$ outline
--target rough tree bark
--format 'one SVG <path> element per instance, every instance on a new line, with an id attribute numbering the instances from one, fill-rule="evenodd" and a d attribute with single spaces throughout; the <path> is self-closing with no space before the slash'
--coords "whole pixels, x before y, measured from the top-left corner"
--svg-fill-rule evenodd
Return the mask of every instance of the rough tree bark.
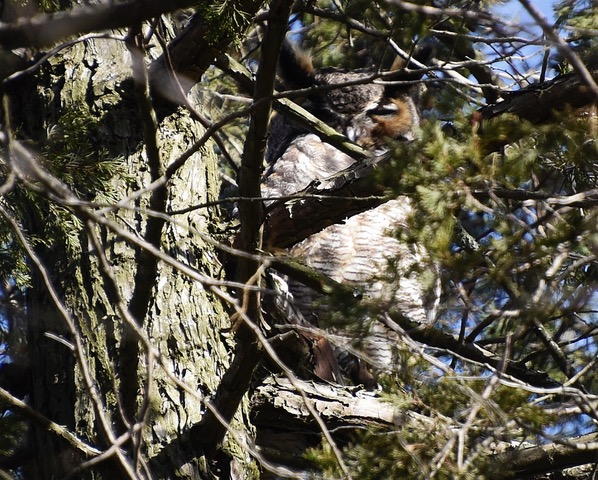
<path id="1" fill-rule="evenodd" d="M 113 180 L 114 197 L 88 198 L 99 203 L 122 198 L 150 183 L 152 174 L 142 133 L 140 108 L 134 99 L 131 78 L 131 58 L 122 41 L 92 40 L 77 44 L 55 56 L 41 74 L 14 89 L 11 100 L 20 131 L 41 144 L 60 119 L 74 111 L 96 125 L 93 133 L 98 155 L 106 155 L 120 165 L 121 171 Z M 203 396 L 213 392 L 228 364 L 233 342 L 227 315 L 220 303 L 206 287 L 164 264 L 158 264 L 157 276 L 136 277 L 140 259 L 134 248 L 107 228 L 94 229 L 106 248 L 105 253 L 112 266 L 119 293 L 128 303 L 136 286 L 150 289 L 144 328 L 152 343 L 167 360 L 167 369 Z M 138 365 L 119 364 L 118 350 L 122 337 L 123 323 L 107 290 L 98 265 L 98 259 L 81 223 L 73 222 L 71 234 L 77 238 L 75 257 L 61 244 L 38 244 L 36 251 L 45 264 L 82 336 L 89 369 L 97 381 L 95 394 L 106 409 L 103 413 L 114 424 L 124 429 L 117 401 L 121 380 L 118 372 L 132 368 L 132 376 L 140 378 L 140 391 L 135 389 L 137 408 L 144 400 L 142 393 L 148 376 L 142 359 Z M 72 340 L 39 275 L 35 273 L 29 299 L 28 342 L 31 349 L 32 406 L 50 418 L 74 431 L 90 444 L 102 447 L 108 444 L 81 373 L 68 346 Z M 151 368 L 152 381 L 148 399 L 151 428 L 144 427 L 143 435 L 149 459 L 162 452 L 152 471 L 163 478 L 204 478 L 211 467 L 198 458 L 188 463 L 184 442 L 177 442 L 189 427 L 200 420 L 204 411 L 202 403 L 168 380 L 163 369 L 154 362 Z M 166 223 L 159 238 L 163 251 L 207 276 L 218 278 L 222 273 L 215 249 L 203 240 L 201 234 L 212 234 L 219 221 L 213 210 L 197 210 L 177 217 L 178 225 Z M 215 157 L 208 142 L 179 169 L 168 185 L 166 208 L 171 210 L 216 199 L 219 187 Z M 27 478 L 64 478 L 82 459 L 52 433 L 34 426 L 31 454 L 26 470 Z M 181 108 L 161 120 L 157 137 L 162 169 L 188 149 L 203 133 L 204 129 Z M 137 211 L 121 209 L 107 214 L 108 219 L 142 236 L 147 228 L 147 216 Z M 43 233 L 43 219 L 35 218 L 25 229 L 34 236 Z M 250 463 L 246 453 L 230 442 L 229 447 L 239 464 Z M 243 407 L 232 425 L 243 430 L 248 422 Z M 136 208 L 149 208 L 149 193 L 134 202 Z M 245 464 L 243 471 L 252 472 L 251 467 Z"/>

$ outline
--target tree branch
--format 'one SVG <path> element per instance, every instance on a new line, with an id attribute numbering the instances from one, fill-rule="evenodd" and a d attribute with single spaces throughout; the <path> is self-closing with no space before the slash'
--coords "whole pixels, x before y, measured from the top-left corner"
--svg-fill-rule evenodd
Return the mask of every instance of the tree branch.
<path id="1" fill-rule="evenodd" d="M 303 108 L 288 98 L 280 98 L 280 93 L 272 92 L 279 98 L 275 98 L 273 105 L 274 109 L 281 114 L 286 116 L 289 121 L 297 123 L 326 142 L 333 146 L 342 152 L 358 160 L 364 159 L 369 157 L 369 153 L 364 149 L 347 138 Z M 215 65 L 229 75 L 234 79 L 243 91 L 253 91 L 254 83 L 250 72 L 241 64 L 228 55 L 221 55 L 216 60 Z"/>
<path id="2" fill-rule="evenodd" d="M 139 108 L 140 117 L 151 182 L 163 176 L 164 171 L 158 141 L 158 124 L 149 93 L 148 73 L 146 67 L 140 25 L 131 29 L 126 43 L 131 55 L 133 72 L 135 97 Z M 140 358 L 140 351 L 137 337 L 132 328 L 125 324 L 119 349 L 120 353 L 119 376 L 121 380 L 121 394 L 124 414 L 130 422 L 134 424 L 137 411 L 137 398 L 139 382 L 138 366 Z M 129 309 L 133 319 L 140 325 L 144 326 L 158 275 L 158 258 L 142 248 L 136 248 L 136 263 L 137 267 Z M 154 216 L 148 216 L 143 237 L 145 241 L 160 250 L 164 219 Z M 168 192 L 164 185 L 152 190 L 149 200 L 149 208 L 154 211 L 165 212 Z"/>
<path id="3" fill-rule="evenodd" d="M 476 198 L 483 199 L 489 198 L 493 195 L 499 198 L 514 200 L 525 202 L 530 201 L 535 202 L 539 200 L 545 202 L 549 205 L 556 207 L 590 208 L 598 205 L 598 189 L 589 190 L 571 195 L 559 195 L 555 196 L 551 194 L 543 192 L 537 192 L 519 189 L 493 188 L 489 190 L 475 190 L 471 192 Z"/>
<path id="4" fill-rule="evenodd" d="M 269 19 L 262 43 L 259 68 L 255 85 L 253 97 L 255 102 L 260 102 L 252 112 L 240 170 L 239 187 L 241 196 L 252 197 L 261 197 L 260 189 L 273 91 L 279 52 L 286 31 L 291 2 L 287 0 L 273 0 L 270 9 Z M 215 396 L 214 404 L 217 410 L 227 422 L 231 420 L 248 389 L 254 371 L 260 359 L 259 345 L 253 331 L 245 323 L 241 323 L 237 335 L 235 356 L 231 365 L 221 381 Z M 239 214 L 241 229 L 238 239 L 238 248 L 249 253 L 256 253 L 261 250 L 263 215 L 263 205 L 259 202 L 241 202 L 239 206 Z M 201 443 L 209 456 L 213 455 L 217 446 L 222 440 L 226 431 L 222 423 L 211 412 L 207 412 L 200 429 Z M 238 258 L 237 278 L 240 283 L 260 285 L 260 263 L 247 257 Z M 253 322 L 259 325 L 261 299 L 258 292 L 242 291 L 244 314 Z"/>
<path id="5" fill-rule="evenodd" d="M 575 109 L 585 107 L 597 101 L 593 93 L 576 74 L 571 73 L 554 78 L 549 81 L 509 93 L 502 102 L 482 108 L 479 112 L 483 119 L 490 119 L 503 114 L 510 113 L 533 123 L 544 123 L 555 119 L 554 112 L 571 108 Z M 593 78 L 598 76 L 598 71 L 592 71 Z"/>
<path id="6" fill-rule="evenodd" d="M 254 423 L 258 429 L 257 443 L 265 456 L 275 462 L 306 470 L 313 469 L 312 465 L 303 458 L 306 448 L 319 446 L 320 441 L 319 428 L 305 405 L 305 398 L 287 379 L 278 377 L 269 377 L 257 388 L 252 397 L 252 413 Z M 356 429 L 381 427 L 385 428 L 406 424 L 415 425 L 426 430 L 433 427 L 433 421 L 425 416 L 406 409 L 399 411 L 397 407 L 380 399 L 375 393 L 366 391 L 361 387 L 350 387 L 296 380 L 299 384 L 302 392 L 309 400 L 330 431 L 334 433 L 335 438 L 347 440 Z"/>
<path id="7" fill-rule="evenodd" d="M 491 470 L 493 479 L 506 480 L 558 471 L 567 468 L 598 462 L 598 450 L 596 443 L 598 434 L 594 433 L 574 439 L 566 444 L 555 443 L 508 451 L 495 456 Z M 594 445 L 589 445 L 590 441 Z"/>
<path id="8" fill-rule="evenodd" d="M 70 36 L 89 32 L 120 28 L 138 24 L 147 19 L 194 5 L 196 2 L 189 0 L 177 0 L 169 2 L 158 0 L 137 0 L 121 3 L 110 2 L 106 4 L 90 7 L 79 7 L 68 11 L 51 14 L 38 15 L 31 18 L 21 18 L 15 23 L 0 23 L 0 44 L 9 49 L 21 47 L 44 47 L 55 43 Z"/>
<path id="9" fill-rule="evenodd" d="M 214 59 L 229 47 L 250 24 L 253 17 L 263 4 L 263 0 L 239 0 L 232 2 L 225 2 L 221 3 L 213 2 L 198 8 L 199 12 L 193 16 L 186 27 L 169 45 L 168 58 L 164 54 L 153 62 L 150 69 L 151 88 L 163 97 L 172 100 L 177 104 L 182 103 L 180 98 L 178 82 L 172 76 L 170 64 L 176 73 L 186 94 L 201 78 L 206 69 L 213 63 Z"/>
<path id="10" fill-rule="evenodd" d="M 418 324 L 395 312 L 389 312 L 390 318 L 384 319 L 384 323 L 391 329 L 407 335 L 415 341 L 434 348 L 445 350 L 449 353 L 453 353 L 467 360 L 489 367 L 494 370 L 504 369 L 504 373 L 535 387 L 544 388 L 557 388 L 561 385 L 544 372 L 532 370 L 514 361 L 509 361 L 505 363 L 503 359 L 496 356 L 473 343 L 463 343 L 451 335 L 443 332 L 433 327 Z"/>
<path id="11" fill-rule="evenodd" d="M 388 200 L 383 187 L 376 183 L 371 174 L 374 168 L 388 160 L 388 156 L 383 155 L 356 163 L 335 175 L 321 182 L 314 182 L 299 193 L 307 195 L 313 194 L 334 196 L 335 200 L 329 200 L 318 198 L 311 198 L 288 202 L 277 202 L 270 207 L 266 220 L 265 233 L 265 245 L 269 248 L 287 248 L 330 225 L 337 223 L 348 217 L 373 208 Z M 339 200 L 339 197 L 346 197 L 346 200 Z"/>
<path id="12" fill-rule="evenodd" d="M 518 0 L 530 15 L 542 29 L 547 38 L 551 40 L 555 45 L 560 53 L 569 61 L 579 76 L 593 94 L 594 100 L 598 100 L 598 86 L 592 75 L 579 57 L 559 35 L 555 31 L 548 23 L 544 17 L 540 13 L 528 0 Z"/>
<path id="13" fill-rule="evenodd" d="M 0 387 L 0 400 L 10 406 L 11 409 L 18 412 L 37 423 L 38 425 L 60 437 L 70 445 L 74 450 L 87 457 L 98 455 L 103 452 L 89 445 L 77 437 L 66 428 L 52 421 L 31 407 L 21 400 L 15 397 L 4 389 Z"/>

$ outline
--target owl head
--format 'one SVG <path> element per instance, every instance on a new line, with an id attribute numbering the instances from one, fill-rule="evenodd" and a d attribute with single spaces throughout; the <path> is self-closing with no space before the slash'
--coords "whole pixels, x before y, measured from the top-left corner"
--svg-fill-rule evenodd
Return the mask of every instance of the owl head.
<path id="1" fill-rule="evenodd" d="M 415 99 L 417 95 L 413 85 L 384 85 L 370 82 L 358 83 L 371 77 L 374 71 L 362 70 L 348 71 L 336 68 L 315 69 L 310 57 L 289 42 L 284 42 L 280 58 L 280 71 L 285 87 L 292 89 L 316 87 L 324 87 L 307 95 L 302 103 L 305 108 L 317 117 L 358 144 L 375 152 L 383 150 L 386 139 L 412 140 L 419 125 L 419 117 Z M 397 72 L 391 77 L 385 77 L 386 81 L 418 80 L 421 76 L 404 70 L 405 62 L 397 58 L 390 69 Z M 292 137 L 293 133 L 286 131 L 282 137 Z M 281 127 L 274 121 L 273 130 Z M 274 136 L 281 134 L 273 131 Z"/>

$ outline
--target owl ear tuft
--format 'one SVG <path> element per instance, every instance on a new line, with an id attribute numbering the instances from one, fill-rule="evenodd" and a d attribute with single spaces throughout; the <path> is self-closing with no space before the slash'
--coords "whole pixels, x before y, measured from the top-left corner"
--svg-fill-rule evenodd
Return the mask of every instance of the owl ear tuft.
<path id="1" fill-rule="evenodd" d="M 311 87 L 315 84 L 314 73 L 314 69 L 311 57 L 297 46 L 293 44 L 287 39 L 285 39 L 282 46 L 279 59 L 279 68 L 280 74 L 286 86 L 294 89 Z"/>

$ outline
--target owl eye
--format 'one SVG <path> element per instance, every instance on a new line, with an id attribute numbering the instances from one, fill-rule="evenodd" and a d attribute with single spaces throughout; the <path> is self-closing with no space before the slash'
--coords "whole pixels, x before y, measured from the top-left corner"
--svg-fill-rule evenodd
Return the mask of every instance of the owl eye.
<path id="1" fill-rule="evenodd" d="M 376 115 L 378 116 L 391 115 L 396 115 L 399 109 L 396 105 L 391 105 L 393 106 L 382 106 L 371 109 L 366 111 L 367 116 L 372 116 Z"/>

